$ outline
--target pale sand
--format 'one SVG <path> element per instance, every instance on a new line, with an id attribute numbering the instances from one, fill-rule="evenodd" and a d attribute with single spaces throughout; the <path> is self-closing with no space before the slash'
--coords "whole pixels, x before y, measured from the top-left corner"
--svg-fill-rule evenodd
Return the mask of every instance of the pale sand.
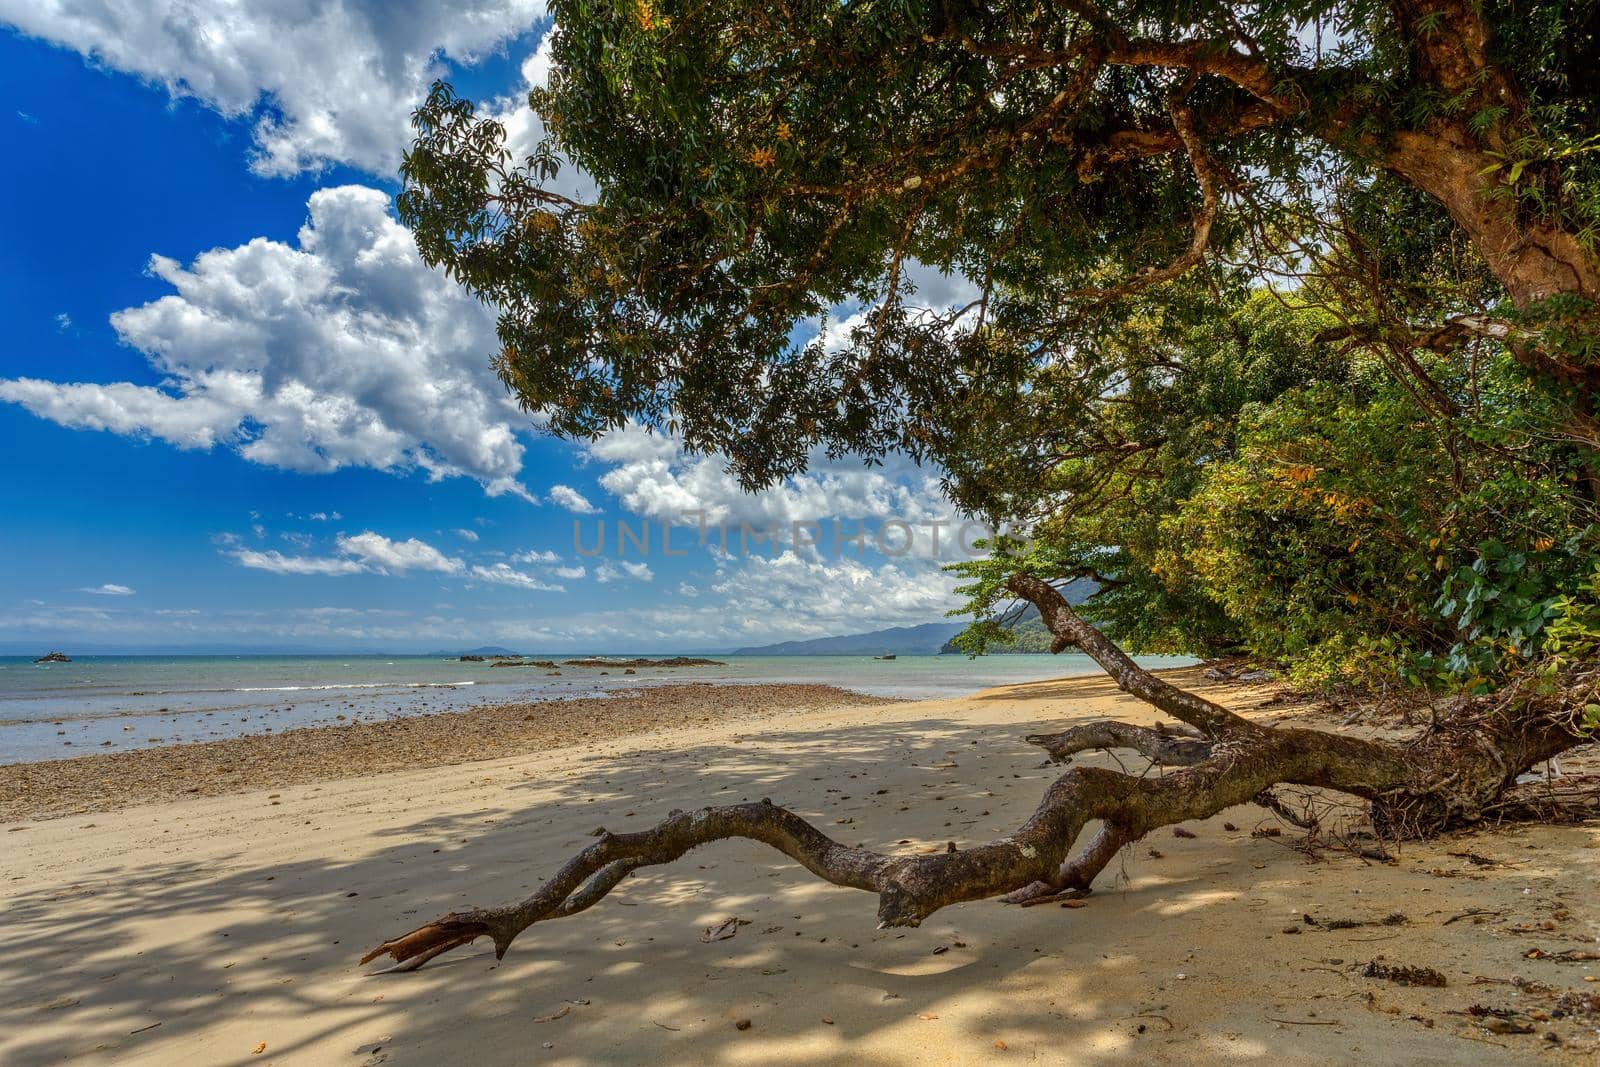
<path id="1" fill-rule="evenodd" d="M 1126 853 L 1126 881 L 1100 887 L 1081 909 L 1016 909 L 985 901 L 946 909 L 918 930 L 875 931 L 872 896 L 821 884 L 784 857 L 749 842 L 723 843 L 634 878 L 585 916 L 532 927 L 499 966 L 486 946 L 470 946 L 414 974 L 371 979 L 354 966 L 363 949 L 452 907 L 514 899 L 587 842 L 593 827 L 629 828 L 710 800 L 771 797 L 812 817 L 841 839 L 883 849 L 966 845 L 1007 832 L 1026 818 L 1053 774 L 1021 735 L 1090 716 L 1153 717 L 1100 679 L 1000 689 L 958 700 L 798 713 L 776 723 L 696 727 L 476 763 L 166 803 L 0 828 L 0 1063 L 327 1064 L 872 1063 L 1498 1063 L 1592 1058 L 1599 1021 L 1542 1023 L 1570 1044 L 1552 1053 L 1540 1036 L 1492 1036 L 1455 1011 L 1550 1004 L 1492 980 L 1522 977 L 1588 992 L 1600 966 L 1523 959 L 1528 948 L 1597 947 L 1600 827 L 1522 829 L 1405 848 L 1397 866 L 1371 865 L 1341 852 L 1314 864 L 1279 840 L 1250 837 L 1265 813 L 1247 807 L 1192 826 L 1193 841 L 1162 831 Z M 1442 970 L 1448 988 L 1407 988 L 1357 976 L 1352 967 L 1378 956 Z M 1399 909 L 1408 925 L 1331 930 L 1305 927 L 1299 916 L 1377 920 Z M 700 931 L 733 915 L 750 921 L 733 939 L 702 944 Z M 1259 687 L 1212 690 L 1236 706 L 1262 698 Z M 1470 850 L 1511 866 L 1482 870 L 1448 852 Z M 1475 908 L 1496 913 L 1444 923 Z"/>

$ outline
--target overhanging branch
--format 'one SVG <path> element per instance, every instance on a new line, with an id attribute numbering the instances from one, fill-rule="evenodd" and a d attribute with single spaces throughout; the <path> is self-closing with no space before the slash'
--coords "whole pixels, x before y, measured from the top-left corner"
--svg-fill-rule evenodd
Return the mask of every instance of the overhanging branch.
<path id="1" fill-rule="evenodd" d="M 1199 730 L 1206 737 L 1212 739 L 1260 734 L 1263 728 L 1211 701 L 1173 686 L 1138 666 L 1131 657 L 1090 623 L 1082 619 L 1054 586 L 1032 574 L 1018 573 L 1007 580 L 1007 588 L 1018 596 L 1033 603 L 1046 625 L 1056 637 L 1052 652 L 1075 646 L 1096 661 L 1113 679 L 1121 689 Z"/>
<path id="2" fill-rule="evenodd" d="M 1072 291 L 1069 296 L 1103 302 L 1122 298 L 1144 289 L 1176 279 L 1200 263 L 1209 244 L 1210 234 L 1220 207 L 1221 170 L 1211 158 L 1194 126 L 1193 116 L 1187 107 L 1175 102 L 1170 108 L 1174 129 L 1183 146 L 1201 193 L 1201 203 L 1191 222 L 1192 231 L 1189 247 L 1164 266 L 1146 268 L 1120 284 L 1109 288 Z"/>

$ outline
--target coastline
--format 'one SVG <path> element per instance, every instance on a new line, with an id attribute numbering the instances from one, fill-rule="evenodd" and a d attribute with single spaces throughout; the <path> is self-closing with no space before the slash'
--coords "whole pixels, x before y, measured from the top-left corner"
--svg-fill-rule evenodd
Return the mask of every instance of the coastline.
<path id="1" fill-rule="evenodd" d="M 1101 669 L 1086 656 L 1065 653 L 1059 656 L 903 656 L 894 661 L 876 661 L 859 656 L 726 657 L 721 666 L 671 667 L 577 667 L 563 661 L 558 669 L 496 669 L 489 663 L 418 657 L 80 657 L 71 664 L 40 667 L 0 661 L 0 765 L 135 750 L 362 721 L 370 722 L 480 707 L 599 696 L 680 683 L 825 685 L 878 696 L 917 700 L 961 697 L 980 689 L 1075 674 L 1097 675 Z M 1142 661 L 1151 667 L 1183 664 L 1152 656 Z"/>
<path id="2" fill-rule="evenodd" d="M 987 901 L 949 906 L 915 930 L 876 930 L 872 897 L 819 882 L 787 857 L 747 840 L 717 843 L 667 866 L 639 871 L 592 911 L 528 930 L 502 961 L 478 944 L 415 974 L 372 979 L 355 960 L 375 943 L 444 911 L 520 898 L 591 841 L 594 828 L 641 829 L 673 809 L 772 796 L 842 842 L 892 853 L 965 847 L 1012 832 L 1058 774 L 1022 736 L 1104 716 L 1148 725 L 1156 716 L 1101 677 L 1033 683 L 937 701 L 829 707 L 595 738 L 470 764 L 417 768 L 142 804 L 116 812 L 3 826 L 8 860 L 0 894 L 8 950 L 0 956 L 0 1061 L 9 1064 L 333 1063 L 638 1064 L 663 1062 L 910 1065 L 1024 1061 L 1091 1065 L 1130 1057 L 1153 1063 L 1418 1063 L 1593 1062 L 1594 1021 L 1543 1021 L 1534 1034 L 1494 1035 L 1474 1010 L 1550 1008 L 1549 988 L 1588 993 L 1600 965 L 1528 958 L 1528 950 L 1594 946 L 1600 927 L 1591 888 L 1600 877 L 1600 826 L 1529 826 L 1405 846 L 1386 864 L 1334 849 L 1307 855 L 1272 815 L 1249 804 L 1129 848 L 1080 908 L 1018 908 Z M 1276 687 L 1208 685 L 1194 672 L 1175 680 L 1266 722 L 1297 717 L 1295 708 L 1267 704 Z M 1446 988 L 1407 987 L 1362 976 L 1365 963 L 1377 959 L 1442 971 Z M 747 921 L 726 941 L 701 936 L 732 916 Z M 1116 769 L 1113 757 L 1085 753 L 1082 763 Z"/>
<path id="3" fill-rule="evenodd" d="M 0 823 L 106 811 L 185 796 L 208 796 L 455 765 L 547 751 L 561 747 L 698 726 L 759 722 L 820 707 L 866 707 L 903 702 L 826 685 L 674 682 L 602 695 L 473 706 L 391 719 L 307 726 L 284 731 L 0 766 Z"/>

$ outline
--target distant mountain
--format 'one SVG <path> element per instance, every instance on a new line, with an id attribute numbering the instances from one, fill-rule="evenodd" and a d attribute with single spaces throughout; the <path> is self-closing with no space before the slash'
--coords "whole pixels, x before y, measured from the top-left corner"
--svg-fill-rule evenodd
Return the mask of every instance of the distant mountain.
<path id="1" fill-rule="evenodd" d="M 465 655 L 495 656 L 500 657 L 515 656 L 519 654 L 500 646 L 480 646 L 480 647 L 459 651 L 450 651 L 434 653 L 434 655 L 450 657 Z"/>
<path id="2" fill-rule="evenodd" d="M 768 645 L 739 648 L 721 654 L 766 656 L 897 655 L 959 654 L 960 650 L 953 643 L 953 638 L 967 627 L 965 622 L 938 622 L 906 627 L 895 627 L 850 635 L 781 642 Z M 990 653 L 1029 653 L 1048 652 L 1053 638 L 1031 604 L 1011 626 L 1017 640 L 1011 645 L 993 647 Z M 1081 603 L 1096 591 L 1094 583 L 1079 579 L 1063 587 L 1064 596 L 1072 605 Z"/>
<path id="3" fill-rule="evenodd" d="M 856 655 L 936 655 L 945 642 L 966 627 L 961 622 L 939 622 L 906 627 L 895 627 L 851 635 L 782 642 L 769 645 L 738 648 L 731 655 L 789 656 Z"/>
<path id="4" fill-rule="evenodd" d="M 1013 642 L 1006 644 L 994 643 L 988 649 L 986 654 L 1019 654 L 1046 653 L 1050 651 L 1054 636 L 1044 624 L 1034 608 L 1030 607 L 1025 615 L 1013 623 L 1009 628 L 1014 638 Z M 951 639 L 940 648 L 941 654 L 965 654 L 956 646 L 953 634 Z"/>
<path id="5" fill-rule="evenodd" d="M 1010 644 L 992 644 L 985 654 L 1033 654 L 1050 652 L 1054 637 L 1032 605 L 1028 605 L 1025 610 L 1009 627 L 1014 639 Z M 1081 579 L 1069 583 L 1061 589 L 1068 603 L 1074 605 L 1084 603 L 1096 590 L 1096 584 L 1090 581 Z M 941 654 L 959 654 L 963 651 L 954 644 L 953 637 L 940 648 Z"/>

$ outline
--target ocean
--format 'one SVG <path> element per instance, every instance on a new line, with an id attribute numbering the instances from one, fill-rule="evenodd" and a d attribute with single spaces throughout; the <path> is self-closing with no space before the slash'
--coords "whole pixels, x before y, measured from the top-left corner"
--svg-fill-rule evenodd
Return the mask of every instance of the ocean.
<path id="1" fill-rule="evenodd" d="M 535 667 L 505 668 L 435 656 L 81 656 L 68 663 L 34 664 L 29 657 L 0 657 L 0 765 L 224 738 L 303 727 L 435 713 L 484 704 L 588 697 L 635 687 L 696 681 L 828 684 L 876 695 L 923 699 L 958 696 L 993 686 L 1100 672 L 1085 655 L 936 656 L 902 656 L 890 661 L 860 656 L 777 657 L 719 656 L 725 667 L 641 668 L 626 676 L 620 669 L 561 667 L 560 677 Z M 1154 657 L 1142 661 L 1154 667 L 1192 661 Z M 571 654 L 545 657 L 561 662 Z"/>

